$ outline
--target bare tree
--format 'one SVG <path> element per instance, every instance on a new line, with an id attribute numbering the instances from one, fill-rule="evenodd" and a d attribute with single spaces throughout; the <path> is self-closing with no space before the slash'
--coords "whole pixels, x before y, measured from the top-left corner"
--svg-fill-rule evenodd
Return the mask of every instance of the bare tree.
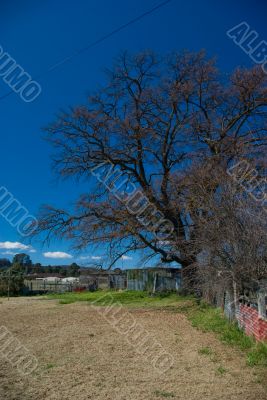
<path id="1" fill-rule="evenodd" d="M 198 283 L 207 299 L 212 302 L 215 297 L 226 291 L 233 297 L 234 293 L 236 298 L 246 290 L 252 291 L 258 288 L 260 282 L 267 279 L 267 225 L 266 212 L 261 203 L 256 201 L 247 191 L 229 176 L 225 169 L 215 163 L 209 163 L 191 169 L 191 175 L 186 177 L 187 188 L 186 195 L 187 212 L 193 217 L 192 225 L 194 234 L 190 243 L 193 251 L 198 257 L 197 269 Z"/>
<path id="2" fill-rule="evenodd" d="M 112 70 L 107 72 L 108 79 L 103 88 L 89 98 L 87 105 L 79 106 L 59 115 L 58 120 L 48 127 L 48 139 L 55 148 L 54 167 L 60 177 L 84 179 L 90 182 L 90 190 L 78 199 L 75 210 L 67 211 L 44 205 L 40 215 L 39 233 L 45 231 L 47 240 L 53 235 L 70 239 L 78 249 L 91 245 L 107 245 L 110 252 L 110 267 L 124 254 L 133 250 L 143 250 L 148 257 L 158 254 L 165 263 L 175 261 L 186 268 L 196 262 L 196 254 L 192 252 L 188 232 L 193 230 L 184 206 L 184 188 L 178 175 L 185 175 L 193 162 L 199 162 L 204 159 L 216 159 L 219 164 L 223 162 L 225 166 L 237 157 L 262 155 L 266 147 L 266 110 L 267 102 L 266 77 L 261 69 L 243 70 L 239 69 L 225 82 L 216 69 L 214 60 L 207 60 L 203 52 L 193 54 L 185 52 L 160 58 L 149 51 L 131 56 L 124 52 L 116 61 Z"/>

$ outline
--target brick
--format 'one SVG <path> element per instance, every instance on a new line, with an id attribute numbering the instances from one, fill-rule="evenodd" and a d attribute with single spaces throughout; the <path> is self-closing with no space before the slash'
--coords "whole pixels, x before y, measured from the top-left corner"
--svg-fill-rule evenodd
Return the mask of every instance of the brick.
<path id="1" fill-rule="evenodd" d="M 267 340 L 267 321 L 261 318 L 258 313 L 256 309 L 243 304 L 241 304 L 238 311 L 236 316 L 240 327 L 243 328 L 247 335 L 252 336 L 254 336 L 256 340 Z"/>

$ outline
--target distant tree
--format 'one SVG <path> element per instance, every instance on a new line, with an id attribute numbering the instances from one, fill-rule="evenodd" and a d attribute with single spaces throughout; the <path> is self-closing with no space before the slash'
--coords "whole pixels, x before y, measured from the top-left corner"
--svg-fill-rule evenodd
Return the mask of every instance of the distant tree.
<path id="1" fill-rule="evenodd" d="M 39 263 L 37 263 L 33 265 L 32 270 L 33 273 L 37 273 L 37 274 L 42 272 L 42 265 Z"/>
<path id="2" fill-rule="evenodd" d="M 26 274 L 30 273 L 32 268 L 32 262 L 30 258 L 30 256 L 25 253 L 18 253 L 20 254 L 16 254 L 13 259 L 12 264 L 14 267 L 16 264 L 16 269 L 18 269 L 18 265 L 22 266 L 21 267 L 21 271 Z"/>
<path id="3" fill-rule="evenodd" d="M 59 266 L 55 266 L 54 268 L 54 272 L 59 274 L 60 273 L 61 273 L 62 268 Z"/>
<path id="4" fill-rule="evenodd" d="M 68 269 L 68 275 L 71 276 L 78 276 L 80 267 L 75 263 L 72 263 Z"/>
<path id="5" fill-rule="evenodd" d="M 46 273 L 52 273 L 53 271 L 53 267 L 50 265 L 45 266 L 43 268 L 43 272 Z"/>
<path id="6" fill-rule="evenodd" d="M 1 258 L 0 261 L 0 269 L 5 268 L 9 268 L 11 266 L 11 262 L 7 259 L 5 258 Z"/>
<path id="7" fill-rule="evenodd" d="M 13 259 L 13 264 L 17 263 L 23 266 L 31 266 L 32 264 L 32 260 L 31 262 L 30 256 L 24 253 L 18 253 L 20 254 L 16 254 Z"/>

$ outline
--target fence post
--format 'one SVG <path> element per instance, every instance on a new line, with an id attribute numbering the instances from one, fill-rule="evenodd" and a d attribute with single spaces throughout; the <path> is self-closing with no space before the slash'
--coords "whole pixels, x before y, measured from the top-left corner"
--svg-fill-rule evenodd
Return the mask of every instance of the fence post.
<path id="1" fill-rule="evenodd" d="M 265 296 L 265 292 L 262 288 L 258 293 L 257 295 L 258 307 L 258 312 L 260 317 L 265 318 L 267 317 L 266 312 L 266 305 Z"/>

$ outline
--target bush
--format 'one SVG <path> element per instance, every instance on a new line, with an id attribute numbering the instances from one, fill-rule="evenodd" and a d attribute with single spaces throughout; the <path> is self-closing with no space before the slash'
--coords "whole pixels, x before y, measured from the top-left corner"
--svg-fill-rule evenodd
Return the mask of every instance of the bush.
<path id="1" fill-rule="evenodd" d="M 9 287 L 9 292 L 10 296 L 16 296 L 22 293 L 24 286 L 24 280 L 22 275 L 17 275 L 11 274 L 10 278 L 9 276 L 10 275 L 6 274 L 0 277 L 0 296 L 7 296 L 8 294 L 8 285 Z"/>

